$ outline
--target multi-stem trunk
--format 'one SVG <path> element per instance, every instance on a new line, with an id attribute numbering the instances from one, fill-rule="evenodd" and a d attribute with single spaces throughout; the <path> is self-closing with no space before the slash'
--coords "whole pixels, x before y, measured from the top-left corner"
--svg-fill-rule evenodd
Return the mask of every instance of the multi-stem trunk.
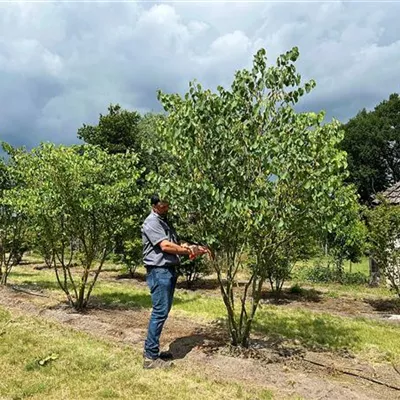
<path id="1" fill-rule="evenodd" d="M 241 314 L 244 318 L 241 318 L 240 330 L 241 336 L 240 344 L 244 347 L 248 347 L 249 345 L 250 335 L 256 312 L 258 308 L 261 297 L 263 285 L 265 281 L 265 276 L 259 274 L 260 269 L 257 267 L 253 272 L 251 277 L 248 282 L 248 286 L 252 285 L 250 305 L 249 309 L 247 309 L 248 296 L 248 292 L 246 289 L 243 295 L 241 305 L 242 309 Z"/>
<path id="2" fill-rule="evenodd" d="M 93 264 L 94 259 L 87 259 L 84 267 L 84 271 L 82 275 L 81 283 L 79 288 L 77 300 L 75 303 L 75 309 L 78 311 L 83 311 L 87 306 L 93 289 L 96 283 L 103 266 L 106 258 L 109 251 L 107 246 L 103 249 L 99 263 L 93 278 L 89 284 L 88 280 L 90 271 Z"/>
<path id="3" fill-rule="evenodd" d="M 225 259 L 222 256 L 220 261 L 218 258 L 212 263 L 217 274 L 217 278 L 220 286 L 220 289 L 223 301 L 227 311 L 228 327 L 232 345 L 237 346 L 239 343 L 239 339 L 237 326 L 235 318 L 235 309 L 234 298 L 232 295 L 233 286 L 229 278 L 232 274 L 227 273 L 227 279 L 224 283 L 222 276 L 222 270 L 221 265 Z M 234 265 L 229 264 L 229 258 L 227 258 L 228 262 L 227 269 L 232 271 Z"/>
<path id="4" fill-rule="evenodd" d="M 5 266 L 3 273 L 1 275 L 0 283 L 2 286 L 6 286 L 7 284 L 8 277 L 11 271 L 13 264 L 10 266 Z"/>
<path id="5" fill-rule="evenodd" d="M 0 260 L 0 285 L 3 285 L 3 279 L 5 279 L 5 274 L 4 269 L 3 260 Z"/>
<path id="6" fill-rule="evenodd" d="M 257 254 L 256 261 L 256 265 L 253 267 L 251 276 L 245 286 L 241 298 L 241 308 L 238 326 L 239 345 L 248 348 L 250 340 L 250 335 L 257 310 L 261 299 L 263 286 L 267 278 L 267 273 L 271 268 L 272 256 L 273 252 L 260 252 Z"/>
<path id="7" fill-rule="evenodd" d="M 81 281 L 79 285 L 78 294 L 78 296 L 76 300 L 75 307 L 78 311 L 81 311 L 86 308 L 87 303 L 86 298 L 86 291 L 89 274 L 90 269 L 91 267 L 92 261 L 89 261 L 83 266 L 84 270 L 82 274 Z"/>
<path id="8" fill-rule="evenodd" d="M 11 253 L 7 254 L 9 255 L 3 254 L 2 257 L 0 269 L 0 285 L 4 286 L 8 285 L 7 284 L 8 277 L 14 264 L 13 259 L 14 261 L 13 254 Z"/>
<path id="9" fill-rule="evenodd" d="M 236 281 L 236 276 L 240 263 L 240 257 L 236 251 L 226 255 L 226 265 L 227 267 L 226 280 L 222 280 L 221 260 L 214 265 L 217 275 L 223 301 L 227 311 L 228 327 L 232 346 L 239 346 L 248 347 L 251 328 L 255 313 L 257 309 L 261 292 L 262 282 L 253 274 L 245 286 L 243 293 L 241 293 Z M 248 305 L 249 288 L 252 287 L 251 292 L 252 299 L 250 308 L 247 311 Z"/>
<path id="10" fill-rule="evenodd" d="M 63 290 L 67 297 L 68 301 L 71 306 L 74 306 L 74 299 L 73 294 L 71 294 L 69 290 L 69 286 L 71 287 L 76 299 L 77 295 L 77 288 L 70 269 L 73 257 L 74 252 L 70 240 L 68 244 L 66 241 L 62 241 L 60 248 L 58 252 L 56 252 L 54 244 L 52 242 L 53 248 L 52 253 L 50 258 L 52 259 L 52 265 L 54 269 L 57 281 L 61 289 Z M 70 255 L 68 259 L 66 259 L 65 254 L 66 246 L 70 246 Z M 58 269 L 57 260 L 61 266 L 62 270 L 62 275 L 61 277 Z"/>
<path id="11" fill-rule="evenodd" d="M 5 286 L 7 285 L 7 274 L 3 272 L 0 275 L 0 285 Z"/>

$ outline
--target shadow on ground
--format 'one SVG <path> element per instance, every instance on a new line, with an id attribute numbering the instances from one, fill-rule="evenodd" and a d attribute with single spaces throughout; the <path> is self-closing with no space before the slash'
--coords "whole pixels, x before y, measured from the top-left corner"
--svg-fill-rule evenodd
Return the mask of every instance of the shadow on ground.
<path id="1" fill-rule="evenodd" d="M 19 266 L 34 265 L 43 263 L 43 260 L 37 259 L 39 260 L 27 260 L 25 259 L 23 260 L 18 264 Z"/>
<path id="2" fill-rule="evenodd" d="M 195 348 L 199 347 L 207 354 L 218 353 L 235 357 L 263 359 L 269 362 L 279 362 L 284 358 L 303 354 L 307 350 L 319 352 L 333 351 L 347 356 L 351 355 L 351 351 L 360 340 L 357 329 L 350 328 L 339 322 L 340 320 L 330 319 L 323 316 L 317 316 L 307 313 L 295 315 L 288 315 L 264 310 L 254 324 L 249 348 L 235 347 L 229 345 L 230 341 L 228 334 L 226 319 L 222 319 L 203 329 L 195 331 L 192 335 L 177 338 L 170 345 L 169 350 L 176 359 L 183 358 Z"/>
<path id="3" fill-rule="evenodd" d="M 377 311 L 382 312 L 388 312 L 393 313 L 400 314 L 400 299 L 398 298 L 388 299 L 382 298 L 380 299 L 364 299 L 364 302 L 368 304 L 372 307 Z"/>
<path id="4" fill-rule="evenodd" d="M 314 289 L 309 289 L 301 288 L 297 291 L 293 291 L 293 289 L 289 288 L 284 288 L 278 298 L 275 293 L 271 291 L 263 291 L 261 295 L 261 299 L 270 301 L 276 304 L 288 304 L 292 302 L 311 302 L 318 303 L 323 300 L 323 293 Z"/>
<path id="5" fill-rule="evenodd" d="M 146 282 L 146 274 L 144 273 L 139 272 L 135 272 L 133 275 L 129 273 L 124 273 L 120 274 L 115 278 L 118 280 L 127 279 L 138 280 L 136 281 Z M 108 269 L 107 271 L 109 271 Z"/>
<path id="6" fill-rule="evenodd" d="M 168 351 L 173 354 L 174 359 L 180 359 L 184 358 L 195 348 L 201 348 L 206 353 L 212 353 L 226 346 L 229 342 L 229 338 L 225 320 L 218 321 L 215 321 L 208 325 L 196 328 L 190 335 L 179 337 L 170 343 Z"/>
<path id="7" fill-rule="evenodd" d="M 195 334 L 175 339 L 172 343 L 170 343 L 168 351 L 172 353 L 174 359 L 183 359 L 196 347 L 202 346 L 206 340 L 206 336 L 202 335 Z"/>
<path id="8" fill-rule="evenodd" d="M 191 283 L 190 284 L 181 278 L 180 277 L 180 281 L 176 284 L 178 289 L 183 289 L 195 291 L 196 290 L 208 290 L 213 291 L 217 289 L 220 287 L 219 283 L 217 279 L 200 279 Z"/>
<path id="9" fill-rule="evenodd" d="M 180 276 L 176 286 L 177 289 L 193 290 L 193 291 L 202 289 L 203 290 L 214 290 L 219 288 L 218 280 L 214 279 L 200 279 L 189 284 Z M 115 278 L 118 280 L 127 279 L 136 280 L 142 282 L 146 282 L 146 273 L 138 272 L 133 273 L 135 274 L 126 273 L 120 274 Z"/>
<path id="10" fill-rule="evenodd" d="M 25 280 L 17 284 L 21 288 L 23 288 L 33 290 L 38 289 L 61 290 L 56 280 L 52 281 L 41 280 L 36 282 L 34 282 L 30 280 Z M 27 275 L 25 274 L 21 274 L 20 277 L 24 277 Z M 16 276 L 18 275 L 13 275 Z"/>
<path id="11" fill-rule="evenodd" d="M 10 273 L 9 279 L 15 278 L 13 277 L 22 278 L 32 276 L 37 276 L 37 273 L 33 272 L 25 271 L 27 272 L 17 272 L 14 270 Z"/>
<path id="12" fill-rule="evenodd" d="M 121 310 L 132 309 L 145 308 L 150 309 L 152 306 L 150 294 L 144 293 L 131 293 L 114 291 L 114 292 L 103 293 L 96 295 L 92 295 L 90 301 L 93 307 L 96 307 L 106 309 L 123 309 Z M 176 297 L 174 299 L 174 304 L 182 304 L 191 302 L 197 300 L 193 298 L 184 299 Z"/>
<path id="13" fill-rule="evenodd" d="M 348 326 L 341 322 L 340 318 L 331 318 L 326 315 L 321 315 L 305 312 L 300 312 L 293 314 L 282 313 L 265 309 L 259 315 L 254 324 L 255 331 L 266 334 L 272 340 L 277 339 L 294 340 L 306 348 L 313 350 L 335 350 L 347 348 L 352 348 L 360 341 L 357 329 Z"/>

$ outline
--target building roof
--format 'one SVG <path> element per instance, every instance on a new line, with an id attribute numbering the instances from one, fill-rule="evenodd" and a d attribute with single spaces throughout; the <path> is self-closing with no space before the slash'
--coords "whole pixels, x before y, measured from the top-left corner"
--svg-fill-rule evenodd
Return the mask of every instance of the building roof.
<path id="1" fill-rule="evenodd" d="M 382 194 L 388 201 L 391 204 L 400 204 L 400 181 L 399 181 L 392 186 L 385 190 Z"/>

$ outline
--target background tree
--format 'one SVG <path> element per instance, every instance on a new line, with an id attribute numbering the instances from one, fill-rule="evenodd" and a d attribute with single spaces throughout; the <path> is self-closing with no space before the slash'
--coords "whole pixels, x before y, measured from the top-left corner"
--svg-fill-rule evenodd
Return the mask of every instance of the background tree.
<path id="1" fill-rule="evenodd" d="M 0 231 L 0 285 L 6 285 L 8 277 L 13 267 L 21 262 L 23 254 L 28 248 L 26 239 L 28 227 L 26 216 L 22 213 L 16 212 L 8 200 L 3 198 L 0 204 L 0 222 L 1 226 Z"/>
<path id="2" fill-rule="evenodd" d="M 146 191 L 146 177 L 149 172 L 153 171 L 157 173 L 159 167 L 162 163 L 167 161 L 167 155 L 158 150 L 157 122 L 164 117 L 160 114 L 149 113 L 142 115 L 136 111 L 123 110 L 119 104 L 109 106 L 107 115 L 100 114 L 98 125 L 84 125 L 78 131 L 78 137 L 89 144 L 97 145 L 104 150 L 112 154 L 124 153 L 131 150 L 138 156 L 138 167 L 142 170 L 137 182 L 142 190 Z M 132 212 L 134 219 L 129 219 L 122 224 L 124 228 L 115 238 L 114 249 L 115 259 L 125 263 L 132 276 L 141 258 L 142 245 L 140 239 L 140 222 L 146 217 L 143 213 L 147 208 L 146 198 L 144 194 L 143 199 Z"/>
<path id="3" fill-rule="evenodd" d="M 9 151 L 10 159 L 7 164 L 4 160 L 0 160 L 0 285 L 6 285 L 8 277 L 13 267 L 20 263 L 24 252 L 28 249 L 28 223 L 26 215 L 16 208 L 9 195 L 10 191 L 20 187 L 13 170 L 12 165 L 13 161 L 12 156 L 13 149 L 8 144 L 3 144 L 4 151 Z"/>
<path id="4" fill-rule="evenodd" d="M 280 298 L 284 283 L 290 278 L 293 269 L 298 261 L 306 261 L 316 255 L 316 248 L 317 244 L 314 235 L 311 235 L 307 229 L 302 232 L 298 232 L 298 234 L 294 241 L 284 242 L 275 253 L 273 262 L 268 263 L 266 266 L 266 276 L 274 296 L 277 301 Z"/>
<path id="5" fill-rule="evenodd" d="M 98 125 L 85 125 L 78 129 L 77 137 L 89 144 L 97 145 L 104 150 L 111 154 L 124 153 L 127 151 L 132 151 L 138 155 L 138 165 L 145 168 L 143 172 L 144 175 L 158 167 L 163 161 L 165 157 L 158 149 L 157 143 L 158 139 L 157 132 L 157 122 L 165 117 L 161 114 L 149 113 L 142 115 L 136 111 L 123 110 L 120 105 L 110 105 L 108 109 L 108 114 L 104 115 L 100 114 Z"/>
<path id="6" fill-rule="evenodd" d="M 128 150 L 132 150 L 138 153 L 140 148 L 139 125 L 142 116 L 137 112 L 124 110 L 117 104 L 108 106 L 108 114 L 104 115 L 100 114 L 98 125 L 88 125 L 84 124 L 78 131 L 78 138 L 89 144 L 97 145 L 112 154 L 119 153 L 124 153 Z"/>
<path id="7" fill-rule="evenodd" d="M 400 98 L 398 94 L 391 94 L 389 99 L 382 102 L 372 111 L 368 113 L 365 109 L 360 112 L 344 126 L 345 136 L 341 146 L 348 154 L 348 167 L 350 174 L 348 180 L 356 185 L 362 201 L 367 203 L 372 200 L 372 196 L 385 189 L 394 183 L 400 180 Z"/>
<path id="8" fill-rule="evenodd" d="M 364 223 L 361 217 L 362 210 L 356 202 L 352 202 L 347 209 L 343 209 L 337 214 L 338 218 L 335 229 L 325 235 L 328 253 L 328 269 L 333 262 L 333 270 L 331 275 L 335 281 L 344 283 L 344 261 L 347 260 L 354 263 L 359 262 L 366 249 L 365 243 L 367 238 L 367 231 Z M 321 232 L 321 237 L 325 236 Z"/>
<path id="9" fill-rule="evenodd" d="M 141 198 L 140 190 L 137 184 L 137 180 L 141 172 L 137 167 L 137 156 L 132 153 L 110 155 L 97 147 L 89 145 L 67 147 L 44 144 L 28 153 L 21 152 L 15 156 L 16 167 L 20 178 L 26 183 L 22 189 L 14 191 L 14 203 L 18 205 L 20 210 L 29 215 L 37 233 L 49 251 L 58 283 L 67 296 L 69 303 L 79 310 L 84 309 L 87 305 L 94 286 L 101 271 L 107 255 L 112 251 L 116 235 L 123 231 L 125 219 L 131 216 Z M 79 267 L 72 269 L 73 262 L 78 262 Z"/>
<path id="10" fill-rule="evenodd" d="M 200 84 L 192 83 L 184 97 L 174 94 L 170 95 L 159 92 L 159 98 L 168 116 L 160 124 L 160 141 L 173 158 L 153 180 L 170 199 L 176 213 L 184 218 L 195 214 L 198 240 L 204 239 L 214 251 L 213 266 L 216 271 L 228 317 L 228 327 L 233 345 L 248 346 L 251 327 L 260 301 L 263 284 L 271 272 L 286 269 L 295 259 L 305 236 L 312 237 L 324 227 L 330 231 L 336 228 L 337 213 L 356 201 L 351 188 L 342 189 L 347 154 L 337 148 L 343 136 L 338 121 L 322 125 L 324 113 L 295 113 L 294 105 L 304 93 L 310 91 L 316 83 L 311 81 L 302 86 L 294 64 L 299 55 L 297 47 L 277 58 L 276 66 L 267 67 L 265 50 L 261 50 L 255 55 L 252 69 L 238 71 L 229 91 L 219 86 L 217 93 L 202 89 Z M 245 267 L 251 272 L 244 288 L 239 289 L 236 280 L 237 272 Z"/>
<path id="11" fill-rule="evenodd" d="M 400 297 L 400 208 L 389 204 L 383 197 L 379 197 L 380 203 L 377 207 L 365 211 L 368 228 L 368 245 L 372 257 L 377 264 L 379 270 L 383 272 L 388 280 L 393 291 Z"/>

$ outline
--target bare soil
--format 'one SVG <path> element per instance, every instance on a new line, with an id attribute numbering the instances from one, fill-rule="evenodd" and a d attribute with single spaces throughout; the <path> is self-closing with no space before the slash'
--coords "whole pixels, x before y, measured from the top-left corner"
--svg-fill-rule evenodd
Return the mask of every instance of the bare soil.
<path id="1" fill-rule="evenodd" d="M 281 399 L 297 396 L 306 399 L 366 399 L 400 399 L 400 390 L 391 389 L 384 384 L 396 386 L 400 389 L 400 367 L 385 364 L 373 365 L 361 360 L 349 353 L 335 353 L 324 351 L 309 351 L 294 341 L 276 341 L 262 337 L 255 337 L 250 349 L 234 349 L 227 345 L 228 341 L 224 328 L 216 323 L 203 323 L 172 313 L 165 326 L 162 337 L 162 347 L 172 352 L 178 367 L 197 371 L 213 380 L 235 382 L 245 385 L 263 387 L 274 391 L 276 398 Z M 96 303 L 86 312 L 82 314 L 74 312 L 44 289 L 36 290 L 31 287 L 0 288 L 0 304 L 17 314 L 30 315 L 61 323 L 74 329 L 87 332 L 97 337 L 126 344 L 141 351 L 145 337 L 150 310 L 146 309 L 138 309 L 108 308 Z M 285 307 L 295 307 L 350 317 L 363 315 L 368 318 L 380 319 L 399 311 L 396 302 L 362 299 L 325 297 L 321 292 L 307 291 L 299 295 L 286 292 L 281 302 Z M 209 295 L 219 295 L 218 289 L 210 280 L 197 289 Z M 131 279 L 132 285 L 145 287 L 143 276 L 137 276 L 138 279 Z M 118 274 L 107 272 L 103 279 L 116 279 Z M 273 301 L 266 292 L 263 300 L 266 304 Z M 377 380 L 372 382 L 362 377 Z"/>

